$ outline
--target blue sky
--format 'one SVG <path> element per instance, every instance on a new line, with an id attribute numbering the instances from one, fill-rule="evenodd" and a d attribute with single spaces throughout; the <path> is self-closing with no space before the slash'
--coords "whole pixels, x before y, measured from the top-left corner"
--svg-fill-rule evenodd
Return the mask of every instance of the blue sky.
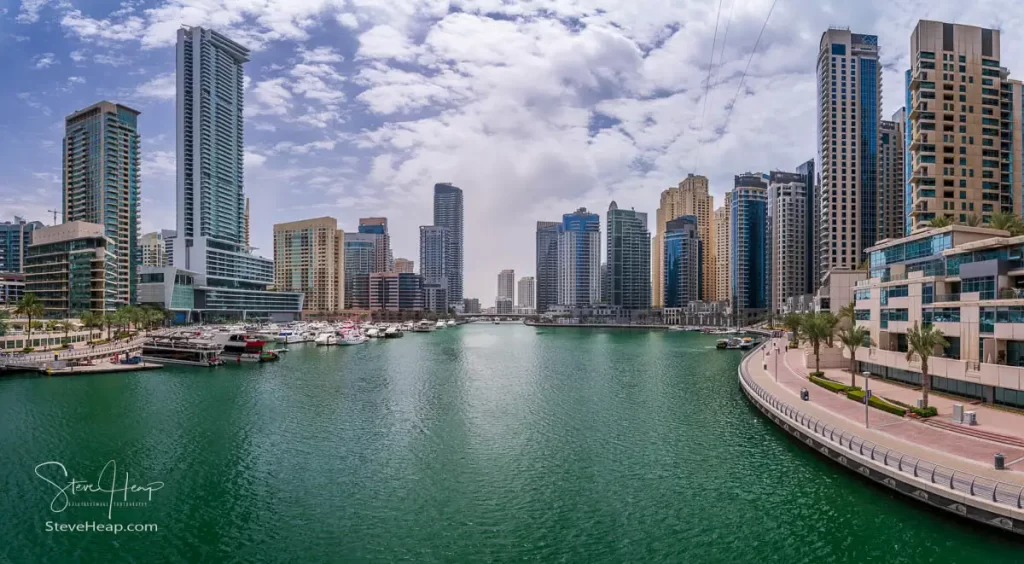
<path id="1" fill-rule="evenodd" d="M 246 190 L 252 201 L 254 244 L 271 257 L 272 223 L 326 215 L 337 217 L 343 229 L 354 230 L 360 216 L 388 216 L 395 254 L 418 261 L 418 226 L 430 223 L 432 183 L 450 180 L 466 190 L 466 295 L 492 304 L 499 270 L 513 268 L 518 276 L 534 274 L 534 222 L 555 219 L 583 205 L 603 216 L 610 201 L 654 215 L 660 191 L 694 171 L 709 176 L 717 207 L 734 174 L 746 171 L 789 170 L 815 155 L 815 60 L 820 33 L 832 24 L 879 35 L 884 67 L 884 117 L 899 109 L 910 34 L 918 18 L 935 19 L 1011 30 L 1002 36 L 1002 64 L 1024 76 L 1021 16 L 1017 2 L 779 0 L 753 60 L 749 57 L 772 0 L 150 0 L 146 1 L 0 0 L 0 222 L 16 214 L 50 222 L 46 209 L 60 208 L 60 146 L 64 116 L 104 98 L 138 108 L 143 139 L 143 228 L 148 231 L 174 227 L 174 37 L 181 23 L 215 28 L 253 49 L 246 103 Z"/>

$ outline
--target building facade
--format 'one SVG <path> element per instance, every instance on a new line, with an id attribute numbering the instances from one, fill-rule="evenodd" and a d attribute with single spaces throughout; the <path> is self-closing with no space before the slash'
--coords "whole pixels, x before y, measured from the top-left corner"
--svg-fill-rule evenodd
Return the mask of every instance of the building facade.
<path id="1" fill-rule="evenodd" d="M 806 187 L 805 234 L 806 244 L 808 249 L 805 262 L 806 276 L 804 285 L 806 294 L 813 294 L 819 286 L 823 275 L 820 271 L 820 244 L 821 216 L 819 209 L 821 198 L 820 179 L 816 172 L 815 163 L 813 158 L 796 167 L 796 172 L 802 176 Z"/>
<path id="2" fill-rule="evenodd" d="M 80 221 L 72 221 L 55 226 L 38 229 L 33 234 L 33 242 L 27 250 L 25 257 L 25 292 L 37 295 L 44 305 L 45 316 L 51 318 L 76 317 L 86 312 L 102 313 L 115 310 L 121 306 L 118 258 L 113 251 L 113 243 L 106 235 L 106 226 Z"/>
<path id="3" fill-rule="evenodd" d="M 766 239 L 767 232 L 767 176 L 759 173 L 747 173 L 735 176 L 735 186 L 731 198 L 730 223 L 732 227 L 730 256 L 732 261 L 730 267 L 733 295 L 731 301 L 736 318 L 741 323 L 748 322 L 765 313 L 768 307 L 768 247 Z"/>
<path id="4" fill-rule="evenodd" d="M 454 305 L 449 294 L 451 288 L 448 276 L 448 270 L 452 265 L 449 255 L 452 249 L 450 242 L 450 233 L 447 228 L 438 226 L 420 226 L 420 273 L 423 278 L 426 306 L 428 310 L 436 312 L 446 311 Z M 437 301 L 441 299 L 445 299 L 444 304 Z"/>
<path id="5" fill-rule="evenodd" d="M 1001 67 L 1000 31 L 973 26 L 921 20 L 911 35 L 911 76 L 909 86 L 909 160 L 912 164 L 910 180 L 912 203 L 910 214 L 911 230 L 926 224 L 937 216 L 948 216 L 954 221 L 965 222 L 974 214 L 985 224 L 994 212 L 1021 213 L 1020 171 L 1013 175 L 1012 164 L 1021 160 L 1020 131 L 1021 113 L 1020 82 L 1009 80 L 1008 72 Z"/>
<path id="6" fill-rule="evenodd" d="M 138 267 L 142 259 L 139 243 L 140 233 L 140 180 L 141 150 L 137 124 L 139 112 L 126 106 L 103 101 L 65 117 L 65 134 L 63 142 L 63 213 L 65 222 L 80 221 L 103 225 L 106 237 L 113 243 L 109 249 L 116 257 L 116 286 L 117 300 L 123 304 L 136 303 L 137 293 Z"/>
<path id="7" fill-rule="evenodd" d="M 509 297 L 497 297 L 495 304 L 495 313 L 502 315 L 510 314 L 514 313 L 514 308 L 513 299 Z"/>
<path id="8" fill-rule="evenodd" d="M 468 314 L 477 314 L 481 313 L 481 309 L 479 300 L 475 298 L 464 298 L 463 303 L 463 313 Z"/>
<path id="9" fill-rule="evenodd" d="M 369 309 L 373 311 L 420 312 L 424 310 L 424 301 L 423 280 L 422 276 L 412 273 L 376 272 L 369 275 Z"/>
<path id="10" fill-rule="evenodd" d="M 25 275 L 20 273 L 4 273 L 0 272 L 0 306 L 5 308 L 12 307 L 23 297 L 25 286 Z"/>
<path id="11" fill-rule="evenodd" d="M 814 251 L 806 237 L 808 218 L 806 211 L 808 192 L 803 174 L 772 171 L 769 176 L 768 203 L 768 239 L 769 253 L 766 271 L 769 283 L 769 308 L 776 313 L 782 313 L 788 298 L 806 294 L 807 268 L 807 256 Z"/>
<path id="12" fill-rule="evenodd" d="M 664 300 L 664 235 L 666 222 L 684 215 L 696 216 L 698 220 L 698 234 L 703 244 L 708 248 L 712 243 L 712 230 L 713 198 L 709 193 L 708 179 L 703 176 L 691 174 L 676 187 L 670 188 L 662 192 L 656 215 L 656 231 L 652 254 L 653 267 L 652 302 L 655 308 L 662 307 Z M 709 296 L 717 294 L 715 269 L 713 264 L 705 268 L 703 273 L 702 290 Z"/>
<path id="13" fill-rule="evenodd" d="M 448 245 L 446 273 L 449 286 L 448 296 L 451 305 L 461 304 L 463 299 L 464 275 L 464 213 L 463 190 L 449 183 L 439 183 L 434 185 L 433 218 L 433 225 L 448 229 Z"/>
<path id="14" fill-rule="evenodd" d="M 667 222 L 664 244 L 665 277 L 663 283 L 665 290 L 664 309 L 683 308 L 693 301 L 698 301 L 701 294 L 703 254 L 698 228 L 699 222 L 695 216 L 682 216 Z"/>
<path id="15" fill-rule="evenodd" d="M 344 307 L 345 268 L 344 263 L 344 232 L 338 229 L 336 218 L 323 217 L 311 219 L 275 224 L 273 228 L 274 263 L 275 269 L 275 286 L 278 290 L 304 293 L 303 315 L 327 315 L 339 313 Z"/>
<path id="16" fill-rule="evenodd" d="M 159 232 L 164 242 L 164 250 L 165 266 L 174 266 L 174 261 L 173 254 L 174 240 L 176 236 L 176 230 L 163 229 Z"/>
<path id="17" fill-rule="evenodd" d="M 647 223 L 647 214 L 618 208 L 617 203 L 612 201 L 607 212 L 606 235 L 606 255 L 608 296 L 606 304 L 627 309 L 650 309 L 652 304 L 651 293 L 651 238 Z"/>
<path id="18" fill-rule="evenodd" d="M 514 301 L 515 297 L 515 273 L 513 269 L 506 269 L 499 272 L 497 279 L 497 290 L 496 297 L 501 298 L 508 298 Z"/>
<path id="19" fill-rule="evenodd" d="M 19 273 L 23 272 L 24 255 L 32 240 L 32 233 L 36 230 L 44 227 L 43 223 L 36 221 L 29 222 L 19 217 L 15 217 L 13 222 L 0 222 L 0 273 Z"/>
<path id="20" fill-rule="evenodd" d="M 716 294 L 712 297 L 714 301 L 727 301 L 731 299 L 730 252 L 730 240 L 731 234 L 730 219 L 731 192 L 726 192 L 724 199 L 724 205 L 716 210 L 715 209 L 713 222 L 715 251 L 713 255 L 716 269 L 716 285 L 715 290 Z"/>
<path id="21" fill-rule="evenodd" d="M 535 308 L 536 281 L 534 277 L 530 276 L 525 276 L 520 278 L 517 285 L 518 295 L 518 300 L 517 305 L 521 308 Z"/>
<path id="22" fill-rule="evenodd" d="M 394 271 L 400 273 L 415 273 L 415 261 L 403 258 L 394 258 Z"/>
<path id="23" fill-rule="evenodd" d="M 584 208 L 579 208 L 573 213 L 564 215 L 558 231 L 557 254 L 557 285 L 558 305 L 567 306 L 586 306 L 600 303 L 600 248 L 600 220 L 598 215 L 590 213 Z"/>
<path id="24" fill-rule="evenodd" d="M 359 218 L 358 233 L 363 234 L 372 235 L 376 237 L 373 272 L 394 272 L 393 257 L 390 242 L 390 236 L 388 230 L 387 219 L 382 217 Z"/>
<path id="25" fill-rule="evenodd" d="M 831 268 L 855 268 L 861 263 L 864 250 L 877 241 L 878 209 L 878 130 L 881 119 L 881 69 L 877 36 L 853 33 L 847 29 L 829 29 L 822 35 L 817 63 L 818 107 L 818 162 L 820 166 L 819 237 L 819 273 L 823 276 Z"/>
<path id="26" fill-rule="evenodd" d="M 245 231 L 244 158 L 244 65 L 249 59 L 249 50 L 217 32 L 199 27 L 185 26 L 178 30 L 176 51 L 177 187 L 177 226 L 173 252 L 174 267 L 195 273 L 195 307 L 205 319 L 234 319 L 255 316 L 284 320 L 298 318 L 303 308 L 302 293 L 267 291 L 274 280 L 273 261 L 252 254 L 247 245 Z"/>
<path id="27" fill-rule="evenodd" d="M 181 324 L 197 320 L 193 314 L 196 308 L 195 301 L 195 273 L 181 270 L 171 266 L 154 266 L 144 265 L 140 268 L 139 299 L 139 304 L 162 307 L 173 314 L 172 323 Z"/>
<path id="28" fill-rule="evenodd" d="M 560 222 L 552 222 L 538 221 L 536 229 L 536 275 L 537 279 L 536 302 L 535 306 L 538 314 L 546 312 L 548 308 L 558 303 L 558 247 Z"/>
<path id="29" fill-rule="evenodd" d="M 370 310 L 369 283 L 369 276 L 372 272 L 375 264 L 377 237 L 371 234 L 349 233 L 344 236 L 344 301 L 346 310 Z"/>
<path id="30" fill-rule="evenodd" d="M 156 232 L 151 232 L 141 236 L 139 245 L 141 253 L 141 266 L 148 266 L 161 267 L 167 265 L 166 248 L 166 243 L 160 233 Z"/>
<path id="31" fill-rule="evenodd" d="M 879 189 L 877 206 L 878 214 L 878 241 L 903 237 L 905 232 L 904 176 L 904 159 L 903 155 L 904 145 L 903 133 L 904 129 L 903 108 L 893 116 L 891 121 L 884 120 L 880 122 L 878 174 Z"/>

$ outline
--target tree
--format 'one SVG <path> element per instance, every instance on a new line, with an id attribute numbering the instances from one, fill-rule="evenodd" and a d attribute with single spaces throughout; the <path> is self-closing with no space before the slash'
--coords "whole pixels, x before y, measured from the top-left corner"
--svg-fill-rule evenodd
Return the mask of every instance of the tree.
<path id="1" fill-rule="evenodd" d="M 1024 234 L 1024 224 L 1019 216 L 1012 213 L 1004 212 L 995 212 L 990 216 L 989 223 L 989 227 L 996 229 L 1008 231 L 1013 236 Z"/>
<path id="2" fill-rule="evenodd" d="M 55 332 L 60 324 L 57 320 L 50 320 L 45 322 L 45 329 L 48 333 L 51 332 Z"/>
<path id="3" fill-rule="evenodd" d="M 980 216 L 975 213 L 971 213 L 966 217 L 966 221 L 962 222 L 964 225 L 972 227 L 980 227 L 982 224 L 982 220 Z"/>
<path id="4" fill-rule="evenodd" d="M 0 336 L 6 335 L 7 330 L 8 326 L 7 321 L 10 315 L 7 310 L 0 310 Z"/>
<path id="5" fill-rule="evenodd" d="M 33 325 L 32 322 L 33 318 L 41 317 L 45 311 L 44 304 L 35 293 L 27 293 L 17 302 L 14 311 L 16 315 L 25 316 L 28 320 L 27 326 L 28 330 L 27 335 L 27 347 L 31 347 L 32 338 L 31 337 Z"/>
<path id="6" fill-rule="evenodd" d="M 947 227 L 953 224 L 953 223 L 949 216 L 941 215 L 942 216 L 937 216 L 928 222 L 928 226 L 931 228 L 936 228 Z"/>
<path id="7" fill-rule="evenodd" d="M 820 374 L 820 345 L 826 342 L 831 341 L 835 326 L 836 320 L 835 316 L 828 312 L 808 313 L 801 323 L 800 327 L 800 332 L 803 339 L 811 345 L 815 358 L 815 372 Z"/>
<path id="8" fill-rule="evenodd" d="M 855 375 L 856 365 L 856 350 L 867 342 L 870 347 L 871 342 L 869 329 L 863 326 L 855 326 L 841 329 L 838 334 L 839 341 L 849 350 L 851 357 L 850 365 L 851 381 L 851 386 L 856 386 L 856 379 Z"/>
<path id="9" fill-rule="evenodd" d="M 856 315 L 855 308 L 855 302 L 851 301 L 850 303 L 840 308 L 838 318 L 841 328 L 848 328 L 854 326 L 856 321 L 855 316 Z"/>
<path id="10" fill-rule="evenodd" d="M 799 335 L 802 322 L 805 316 L 794 312 L 786 315 L 783 319 L 782 323 L 793 335 L 793 342 L 798 345 L 800 341 L 800 337 Z"/>
<path id="11" fill-rule="evenodd" d="M 933 325 L 928 325 L 921 327 L 915 322 L 914 327 L 907 331 L 908 352 L 906 356 L 908 363 L 915 353 L 921 360 L 922 388 L 922 408 L 928 408 L 928 396 L 930 389 L 930 378 L 928 372 L 928 361 L 938 347 L 946 347 L 950 345 L 940 330 Z"/>

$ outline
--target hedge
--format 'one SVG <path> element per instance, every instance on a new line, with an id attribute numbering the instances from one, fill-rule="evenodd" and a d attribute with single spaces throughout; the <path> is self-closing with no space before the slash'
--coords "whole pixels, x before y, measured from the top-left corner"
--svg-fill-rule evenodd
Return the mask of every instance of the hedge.
<path id="1" fill-rule="evenodd" d="M 883 400 L 877 396 L 872 396 L 869 400 L 869 406 L 903 417 L 905 416 L 907 410 L 903 408 Z M 863 404 L 865 392 L 862 390 L 849 390 L 846 395 L 849 399 Z"/>
<path id="2" fill-rule="evenodd" d="M 923 409 L 910 405 L 900 401 L 888 398 L 884 398 L 887 402 L 903 407 L 908 411 L 917 415 L 922 418 L 934 417 L 938 415 L 937 409 L 933 406 Z"/>
<path id="3" fill-rule="evenodd" d="M 816 376 L 812 373 L 809 377 L 809 380 L 814 383 L 835 393 L 846 392 L 853 390 L 860 390 L 860 388 L 850 386 L 824 378 Z"/>

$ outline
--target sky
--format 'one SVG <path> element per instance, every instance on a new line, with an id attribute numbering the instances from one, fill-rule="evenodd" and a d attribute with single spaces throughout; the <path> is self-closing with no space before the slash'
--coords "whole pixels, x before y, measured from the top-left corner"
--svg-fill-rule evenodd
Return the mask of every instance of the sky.
<path id="1" fill-rule="evenodd" d="M 903 73 L 909 65 L 909 35 L 920 18 L 1011 30 L 1002 35 L 1002 65 L 1024 77 L 1024 25 L 1017 0 L 775 0 L 732 0 L 130 0 L 125 2 L 64 0 L 0 0 L 0 222 L 18 215 L 48 223 L 61 204 L 61 145 L 64 116 L 106 98 L 141 110 L 143 232 L 175 227 L 174 41 L 179 25 L 201 25 L 221 32 L 254 50 L 246 69 L 245 189 L 252 206 L 252 238 L 258 253 L 272 257 L 272 223 L 324 216 L 336 217 L 342 230 L 355 231 L 360 217 L 387 216 L 395 256 L 418 260 L 418 226 L 432 223 L 432 184 L 450 180 L 465 191 L 465 295 L 493 305 L 499 270 L 513 268 L 517 277 L 534 274 L 536 220 L 554 221 L 582 206 L 605 217 L 610 201 L 648 213 L 652 228 L 660 192 L 692 173 L 708 175 L 717 208 L 738 172 L 788 170 L 816 156 L 815 62 L 821 33 L 832 25 L 879 36 L 883 68 L 883 116 L 887 118 L 902 105 Z"/>

